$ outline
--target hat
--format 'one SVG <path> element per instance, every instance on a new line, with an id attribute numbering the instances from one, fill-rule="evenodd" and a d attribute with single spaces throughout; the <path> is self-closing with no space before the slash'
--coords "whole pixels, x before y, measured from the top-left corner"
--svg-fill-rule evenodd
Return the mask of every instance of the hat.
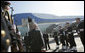
<path id="1" fill-rule="evenodd" d="M 1 7 L 5 8 L 3 7 L 7 6 L 11 5 L 11 3 L 7 1 L 1 1 Z"/>

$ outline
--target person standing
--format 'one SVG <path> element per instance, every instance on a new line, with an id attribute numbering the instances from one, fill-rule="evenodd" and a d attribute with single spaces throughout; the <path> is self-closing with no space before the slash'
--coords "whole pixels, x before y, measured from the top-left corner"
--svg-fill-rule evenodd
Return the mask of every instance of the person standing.
<path id="1" fill-rule="evenodd" d="M 78 26 L 80 22 L 80 18 L 76 18 L 75 20 L 77 21 L 73 23 L 69 26 L 71 27 L 68 27 L 68 31 L 72 32 L 71 33 L 69 36 L 70 40 L 71 44 L 70 42 L 71 45 L 70 50 L 73 51 L 77 51 L 76 46 L 76 44 L 74 34 L 76 32 L 78 32 Z M 78 33 L 78 35 L 79 35 L 79 34 Z"/>
<path id="2" fill-rule="evenodd" d="M 67 28 L 67 33 L 68 41 L 70 45 L 70 49 L 69 47 L 70 51 L 72 51 L 76 52 L 77 51 L 76 46 L 75 40 L 73 35 L 72 28 L 69 23 L 66 23 L 68 27 Z"/>
<path id="3" fill-rule="evenodd" d="M 60 25 L 59 27 L 59 31 L 60 41 L 62 44 L 62 50 L 65 50 L 66 48 L 65 41 L 65 37 L 63 31 L 63 29 Z"/>
<path id="4" fill-rule="evenodd" d="M 29 38 L 30 36 L 29 41 L 29 45 L 31 49 L 31 52 L 41 52 L 43 45 L 44 47 L 44 42 L 42 33 L 41 33 L 37 24 L 34 23 L 36 22 L 32 22 L 34 21 L 30 18 L 28 18 L 29 28 L 30 29 L 28 35 L 29 33 Z"/>
<path id="5" fill-rule="evenodd" d="M 58 35 L 58 31 L 55 31 L 56 29 L 55 27 L 54 30 L 53 34 L 54 32 L 53 36 L 57 46 L 59 49 L 59 42 Z"/>
<path id="6" fill-rule="evenodd" d="M 43 34 L 43 36 L 45 43 L 45 47 L 47 51 L 47 46 L 50 50 L 49 39 L 48 34 L 44 33 L 46 34 Z"/>
<path id="7" fill-rule="evenodd" d="M 27 53 L 29 49 L 29 47 L 27 46 L 29 46 L 28 42 L 29 44 L 29 37 L 28 39 L 27 32 L 25 36 L 24 35 L 24 40 L 26 51 Z"/>
<path id="8" fill-rule="evenodd" d="M 79 34 L 81 41 L 84 47 L 84 20 L 83 20 L 79 23 L 78 27 L 79 31 L 78 35 Z"/>
<path id="9" fill-rule="evenodd" d="M 68 31 L 67 30 L 69 29 L 67 29 L 69 26 L 69 22 L 66 22 L 64 29 L 64 34 L 65 32 L 64 36 L 65 34 L 65 42 L 67 50 L 69 47 L 69 42 L 68 39 L 69 41 L 68 36 Z"/>
<path id="10" fill-rule="evenodd" d="M 2 1 L 2 3 L 1 3 L 3 11 L 2 14 L 3 15 L 7 25 L 5 26 L 8 27 L 9 35 L 10 33 L 10 37 L 11 41 L 10 39 L 11 45 L 10 44 L 11 48 L 10 50 L 12 51 L 10 52 L 18 52 L 17 45 L 17 39 L 18 41 L 17 37 L 18 39 L 17 35 L 16 30 L 17 32 L 16 27 L 13 26 L 16 24 L 13 24 L 13 20 L 9 13 L 11 3 L 7 1 Z"/>
<path id="11" fill-rule="evenodd" d="M 11 41 L 10 30 L 12 27 L 11 22 L 10 24 L 11 20 L 11 17 L 9 17 L 9 12 L 8 12 L 10 9 L 9 5 L 10 7 L 10 2 L 5 1 L 1 1 L 1 36 L 2 34 L 1 39 L 1 46 L 2 44 L 1 48 L 2 50 L 0 51 L 5 52 L 11 52 L 9 51 L 8 50 L 11 44 Z M 8 20 L 8 18 L 9 18 L 9 19 Z M 9 22 L 9 20 L 10 20 L 10 21 Z"/>

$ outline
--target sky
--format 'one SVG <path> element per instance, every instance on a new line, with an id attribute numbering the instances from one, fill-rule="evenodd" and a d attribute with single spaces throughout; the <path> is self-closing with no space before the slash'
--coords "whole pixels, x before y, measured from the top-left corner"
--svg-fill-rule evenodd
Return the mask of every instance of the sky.
<path id="1" fill-rule="evenodd" d="M 51 14 L 58 16 L 84 16 L 84 1 L 8 1 L 11 2 L 11 5 L 14 9 L 14 14 L 23 13 L 38 13 Z"/>

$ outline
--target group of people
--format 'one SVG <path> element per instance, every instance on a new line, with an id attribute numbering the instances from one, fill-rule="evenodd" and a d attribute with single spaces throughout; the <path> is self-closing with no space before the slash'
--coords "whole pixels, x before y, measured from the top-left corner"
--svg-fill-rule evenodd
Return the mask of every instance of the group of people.
<path id="1" fill-rule="evenodd" d="M 79 36 L 84 47 L 84 20 L 81 20 L 80 22 L 80 18 L 76 18 L 76 22 L 75 22 L 71 24 L 68 22 L 67 21 L 64 27 L 60 26 L 59 25 L 58 31 L 54 31 L 54 39 L 58 47 L 59 47 L 59 45 L 61 42 L 62 46 L 62 50 L 65 51 L 67 49 L 69 49 L 71 51 L 77 52 L 77 48 L 76 47 L 77 45 L 75 41 L 75 36 L 74 35 L 76 32 L 78 37 Z M 59 42 L 60 39 L 60 43 Z"/>
<path id="2" fill-rule="evenodd" d="M 77 33 L 77 34 L 80 38 L 83 45 L 84 47 L 84 20 L 81 20 L 80 22 L 80 18 L 76 18 L 76 22 L 75 22 L 71 24 L 68 22 L 67 21 L 64 27 L 60 26 L 58 27 L 58 31 L 56 28 L 55 31 L 52 33 L 54 33 L 53 36 L 58 48 L 59 48 L 59 45 L 62 44 L 62 51 L 66 51 L 68 48 L 68 50 L 73 52 L 77 52 L 77 48 L 76 47 L 77 45 L 75 41 L 75 37 L 74 34 Z M 43 35 L 39 28 L 37 24 L 36 23 L 31 20 L 33 19 L 28 18 L 29 25 L 29 29 L 30 29 L 27 35 L 29 35 L 23 39 L 26 39 L 27 37 L 27 41 L 23 40 L 27 43 L 29 43 L 25 46 L 29 48 L 27 51 L 29 50 L 32 51 L 42 51 L 42 50 L 44 47 L 47 51 L 49 47 L 49 49 L 51 49 L 49 43 L 49 37 L 48 33 L 44 33 Z M 59 42 L 60 39 L 60 44 Z M 40 48 L 37 48 L 38 47 Z"/>
<path id="3" fill-rule="evenodd" d="M 10 3 L 5 1 L 4 0 L 1 4 L 1 52 L 8 52 L 9 47 L 11 46 L 11 52 L 24 52 L 23 41 L 22 43 L 20 31 L 18 30 L 17 25 L 13 23 L 13 19 L 12 18 L 10 15 L 8 10 L 10 9 Z M 75 40 L 73 33 L 74 35 L 74 30 L 76 30 L 77 31 L 79 36 L 80 36 L 83 46 L 84 46 L 84 20 L 80 22 L 80 18 L 77 18 L 75 24 L 74 22 L 71 26 L 70 23 L 66 23 L 66 25 L 63 29 L 60 25 L 59 28 L 58 32 L 54 32 L 54 38 L 58 46 L 59 44 L 58 39 L 58 35 L 60 37 L 60 41 L 62 44 L 62 49 L 65 50 L 65 46 L 69 46 L 70 50 L 73 51 L 73 50 L 76 51 L 76 44 L 74 38 Z M 46 34 L 42 34 L 42 33 L 38 26 L 32 19 L 28 17 L 29 31 L 27 35 L 29 36 L 23 37 L 25 38 L 23 39 L 28 41 L 24 41 L 25 45 L 27 46 L 25 47 L 29 49 L 26 49 L 26 51 L 33 52 L 42 52 L 43 50 L 41 49 L 46 48 L 47 51 L 47 46 L 48 46 L 50 50 L 49 42 L 49 39 L 48 34 L 44 33 Z"/>
<path id="4" fill-rule="evenodd" d="M 49 42 L 49 39 L 48 34 L 44 33 L 46 34 L 42 34 L 42 33 L 39 28 L 37 24 L 30 18 L 28 18 L 29 30 L 28 35 L 27 32 L 25 37 L 24 35 L 24 41 L 26 48 L 27 53 L 28 51 L 31 52 L 43 52 L 44 50 L 42 49 L 46 48 L 47 51 L 47 46 L 48 46 L 50 50 Z"/>

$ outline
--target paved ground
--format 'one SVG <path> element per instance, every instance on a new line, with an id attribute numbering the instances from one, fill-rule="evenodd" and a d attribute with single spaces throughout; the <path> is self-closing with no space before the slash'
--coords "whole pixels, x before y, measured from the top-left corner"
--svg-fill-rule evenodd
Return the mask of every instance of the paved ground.
<path id="1" fill-rule="evenodd" d="M 49 41 L 51 49 L 46 51 L 47 52 L 53 52 L 55 50 L 55 52 L 59 52 L 57 51 L 59 50 L 56 51 L 55 48 L 56 50 L 56 46 L 57 46 L 54 40 L 54 38 L 49 38 Z M 76 37 L 75 39 L 77 46 L 77 51 L 80 52 L 84 52 L 84 48 L 79 37 Z M 63 48 L 62 47 L 62 45 L 59 45 L 59 49 Z M 11 52 L 11 50 L 8 51 Z"/>
<path id="2" fill-rule="evenodd" d="M 84 52 L 84 48 L 79 37 L 76 37 L 75 39 L 77 46 L 77 51 L 80 52 Z M 57 45 L 56 44 L 54 40 L 54 38 L 49 38 L 50 45 L 51 49 L 46 51 L 47 52 L 53 52 L 56 48 Z M 61 49 L 62 48 L 60 44 L 59 49 Z M 54 51 L 57 52 L 59 51 Z"/>

